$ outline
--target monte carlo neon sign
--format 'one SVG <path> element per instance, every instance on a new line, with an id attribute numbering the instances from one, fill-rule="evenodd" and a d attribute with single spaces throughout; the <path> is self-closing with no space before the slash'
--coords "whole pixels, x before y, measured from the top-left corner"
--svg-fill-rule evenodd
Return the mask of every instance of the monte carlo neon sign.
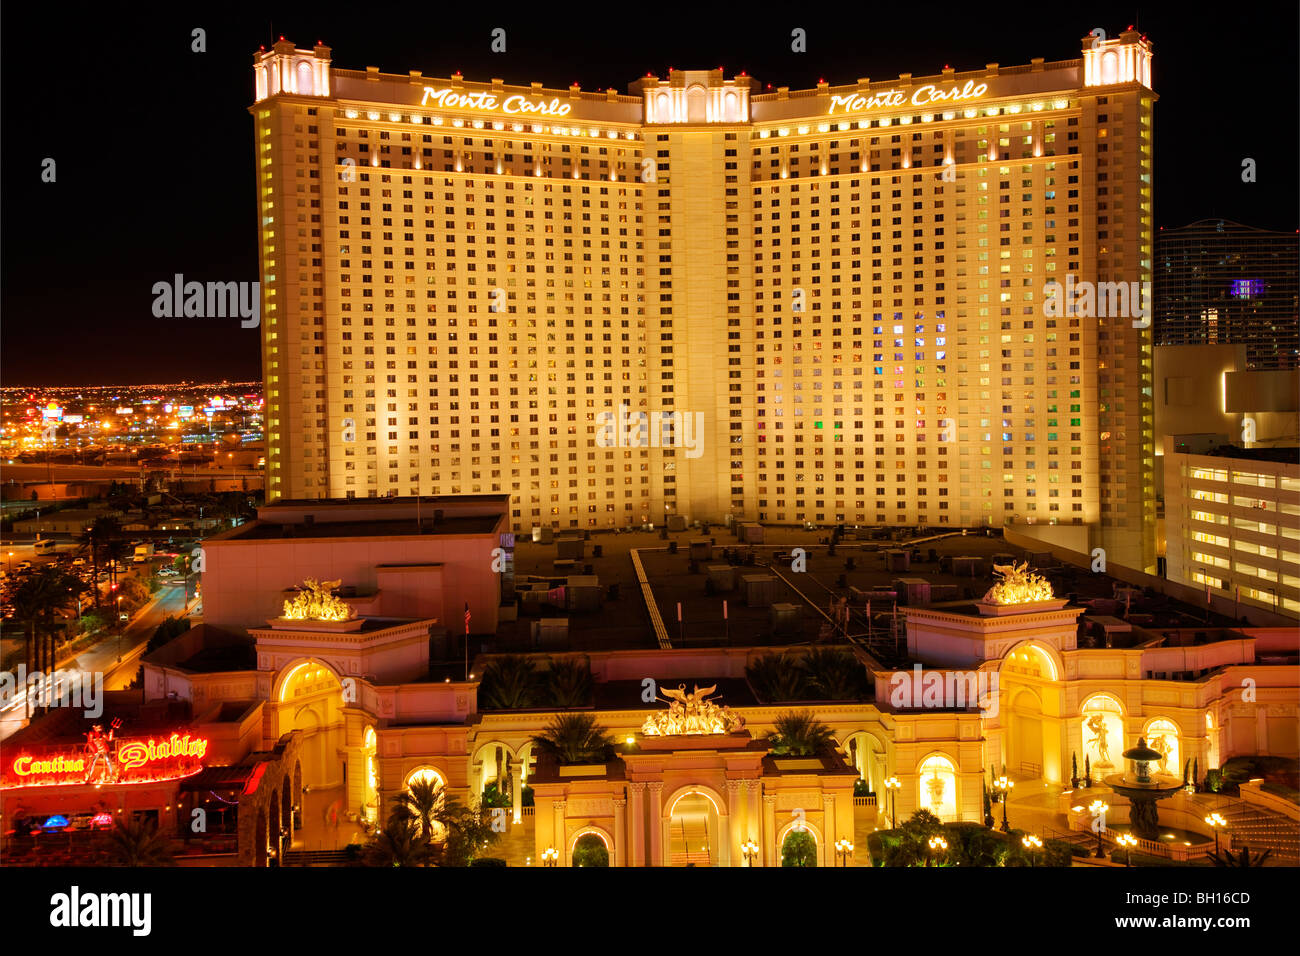
<path id="1" fill-rule="evenodd" d="M 913 106 L 921 107 L 933 104 L 952 103 L 979 98 L 987 92 L 988 84 L 967 80 L 964 86 L 952 86 L 944 90 L 933 84 L 925 84 L 915 89 L 909 99 L 905 91 L 893 89 L 867 95 L 856 93 L 832 96 L 828 116 L 837 112 L 857 112 L 866 110 L 899 107 L 909 103 Z"/>
<path id="2" fill-rule="evenodd" d="M 198 772 L 209 747 L 209 740 L 186 733 L 162 738 L 108 740 L 102 733 L 98 738 L 92 733 L 84 746 L 37 754 L 23 753 L 7 763 L 0 785 L 2 789 L 38 786 L 58 786 L 149 783 L 183 778 Z"/>
<path id="3" fill-rule="evenodd" d="M 438 90 L 432 87 L 424 87 L 421 106 L 428 106 L 431 102 L 441 108 L 461 108 L 465 109 L 502 111 L 509 114 L 535 114 L 562 117 L 571 112 L 571 104 L 561 103 L 557 96 L 550 101 L 530 101 L 520 94 L 512 95 L 501 101 L 495 93 L 484 91 L 472 91 L 459 93 L 451 89 Z"/>

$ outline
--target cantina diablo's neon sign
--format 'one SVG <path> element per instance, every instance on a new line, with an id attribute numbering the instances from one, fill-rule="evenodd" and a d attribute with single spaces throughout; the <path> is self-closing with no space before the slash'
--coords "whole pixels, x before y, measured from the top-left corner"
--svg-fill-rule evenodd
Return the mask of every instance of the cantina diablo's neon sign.
<path id="1" fill-rule="evenodd" d="M 431 87 L 424 87 L 421 106 L 428 106 L 431 100 L 439 108 L 463 108 L 481 110 L 499 110 L 509 114 L 536 114 L 562 117 L 571 112 L 571 104 L 561 103 L 557 97 L 549 101 L 530 101 L 520 94 L 511 95 L 501 102 L 495 93 L 484 91 L 474 91 L 459 93 L 450 89 L 438 90 Z"/>
<path id="2" fill-rule="evenodd" d="M 208 739 L 185 734 L 173 734 L 161 740 L 119 740 L 115 759 L 107 763 L 96 782 L 89 779 L 98 769 L 84 750 L 70 750 L 65 753 L 40 758 L 25 754 L 13 759 L 11 767 L 15 779 L 6 778 L 3 788 L 49 785 L 82 785 L 93 782 L 122 784 L 163 781 L 188 776 L 198 771 L 209 746 Z"/>
<path id="3" fill-rule="evenodd" d="M 908 100 L 905 91 L 893 89 L 869 95 L 858 94 L 832 95 L 828 115 L 838 112 L 855 112 L 872 109 L 899 107 L 907 102 L 918 107 L 936 103 L 958 102 L 983 96 L 987 92 L 988 84 L 968 80 L 963 87 L 953 86 L 944 91 L 933 84 L 926 84 L 916 89 Z"/>

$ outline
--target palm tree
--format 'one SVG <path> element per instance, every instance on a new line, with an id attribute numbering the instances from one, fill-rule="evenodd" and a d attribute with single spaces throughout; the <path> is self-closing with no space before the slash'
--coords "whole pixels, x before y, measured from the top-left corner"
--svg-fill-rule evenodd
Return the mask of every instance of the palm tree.
<path id="1" fill-rule="evenodd" d="M 1272 849 L 1266 849 L 1252 859 L 1250 850 L 1247 846 L 1243 846 L 1239 854 L 1235 856 L 1230 850 L 1224 849 L 1222 853 L 1214 852 L 1207 854 L 1217 867 L 1260 867 L 1272 854 Z"/>
<path id="2" fill-rule="evenodd" d="M 455 798 L 447 795 L 442 784 L 432 777 L 423 777 L 413 780 L 407 788 L 392 798 L 393 805 L 390 818 L 411 823 L 416 833 L 421 836 L 426 844 L 434 842 L 436 831 L 435 824 L 445 827 L 457 809 Z"/>
<path id="3" fill-rule="evenodd" d="M 137 867 L 144 866 L 154 867 L 174 865 L 172 841 L 158 833 L 156 821 L 133 816 L 129 820 L 119 818 L 115 827 L 106 837 L 106 849 L 112 865 Z"/>
<path id="4" fill-rule="evenodd" d="M 118 538 L 107 540 L 104 546 L 105 559 L 109 566 L 110 574 L 110 586 L 115 589 L 117 582 L 117 564 L 124 561 L 132 552 L 130 544 L 125 540 Z"/>
<path id="5" fill-rule="evenodd" d="M 804 664 L 810 676 L 810 683 L 817 695 L 829 700 L 843 700 L 865 697 L 864 671 L 861 664 L 848 652 L 835 648 L 817 648 L 808 653 L 804 660 Z"/>
<path id="6" fill-rule="evenodd" d="M 532 737 L 532 742 L 542 751 L 552 755 L 562 764 L 606 762 L 614 742 L 604 727 L 599 725 L 594 715 L 586 713 L 571 713 L 556 715 L 540 736 Z"/>
<path id="7" fill-rule="evenodd" d="M 551 659 L 547 682 L 552 706 L 560 708 L 572 708 L 585 706 L 591 701 L 592 683 L 592 676 L 586 661 L 577 657 Z"/>
<path id="8" fill-rule="evenodd" d="M 47 565 L 21 585 L 14 593 L 15 618 L 25 623 L 27 638 L 26 658 L 29 671 L 53 670 L 55 665 L 55 643 L 54 636 L 58 629 L 55 623 L 56 612 L 63 610 L 85 586 L 73 575 L 52 566 Z"/>
<path id="9" fill-rule="evenodd" d="M 366 866 L 409 867 L 427 865 L 432 855 L 431 847 L 420 837 L 420 833 L 414 821 L 392 814 L 386 825 L 366 847 L 361 858 Z"/>
<path id="10" fill-rule="evenodd" d="M 768 702 L 788 701 L 806 699 L 809 687 L 809 678 L 801 657 L 788 652 L 772 653 L 761 655 L 753 660 L 746 668 L 746 675 L 752 689 L 761 700 Z"/>
<path id="11" fill-rule="evenodd" d="M 489 660 L 484 669 L 479 690 L 480 704 L 489 709 L 523 709 L 537 706 L 541 696 L 538 676 L 533 659 L 526 655 L 504 655 Z"/>
<path id="12" fill-rule="evenodd" d="M 89 545 L 92 568 L 93 589 L 95 606 L 98 610 L 100 604 L 100 595 L 98 585 L 98 566 L 101 549 L 110 541 L 121 536 L 122 532 L 120 521 L 114 515 L 100 515 L 81 536 L 83 542 Z"/>
<path id="13" fill-rule="evenodd" d="M 831 729 L 815 718 L 810 711 L 793 712 L 789 711 L 778 716 L 774 722 L 775 728 L 768 738 L 772 754 L 778 756 L 811 756 L 826 750 L 833 744 L 834 738 Z"/>

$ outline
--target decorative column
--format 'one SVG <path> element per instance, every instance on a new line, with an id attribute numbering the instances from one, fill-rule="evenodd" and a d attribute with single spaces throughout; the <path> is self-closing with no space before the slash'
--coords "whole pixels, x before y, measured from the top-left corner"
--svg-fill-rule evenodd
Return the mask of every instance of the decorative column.
<path id="1" fill-rule="evenodd" d="M 764 831 L 759 840 L 763 848 L 762 857 L 762 865 L 766 867 L 775 866 L 779 861 L 779 849 L 776 845 L 777 832 L 775 812 L 776 798 L 775 794 L 763 794 L 763 808 Z"/>
<path id="2" fill-rule="evenodd" d="M 762 833 L 762 820 L 760 814 L 760 798 L 761 782 L 755 779 L 745 781 L 747 793 L 746 831 L 742 836 L 743 840 L 753 840 L 757 843 L 761 843 Z"/>
<path id="3" fill-rule="evenodd" d="M 645 784 L 641 782 L 629 783 L 630 817 L 628 821 L 629 843 L 631 850 L 630 867 L 645 867 L 645 803 L 644 798 Z"/>
<path id="4" fill-rule="evenodd" d="M 733 845 L 737 838 L 738 832 L 742 829 L 743 807 L 740 795 L 742 780 L 728 780 L 726 784 L 727 794 L 727 814 L 720 819 L 719 826 L 720 845 L 719 850 L 719 865 L 729 867 L 737 854 L 737 848 Z"/>
<path id="5" fill-rule="evenodd" d="M 836 794 L 822 794 L 823 809 L 823 828 L 825 845 L 823 849 L 825 860 L 824 866 L 835 866 L 836 860 L 834 844 L 838 838 L 837 834 L 835 809 L 836 801 Z"/>
<path id="6" fill-rule="evenodd" d="M 610 851 L 610 866 L 624 866 L 628 865 L 626 861 L 626 813 L 627 799 L 615 797 L 613 801 L 614 819 L 613 845 Z"/>
<path id="7" fill-rule="evenodd" d="M 571 865 L 571 858 L 567 852 L 567 834 L 565 819 L 567 804 L 566 800 L 561 799 L 553 801 L 553 844 L 560 855 L 560 865 L 567 867 Z"/>
<path id="8" fill-rule="evenodd" d="M 522 824 L 522 791 L 523 787 L 522 774 L 522 769 L 519 764 L 515 764 L 512 769 L 513 824 Z"/>
<path id="9" fill-rule="evenodd" d="M 650 848 L 650 865 L 656 867 L 662 867 L 664 863 L 664 853 L 668 835 L 668 823 L 663 816 L 662 796 L 663 782 L 652 782 L 648 784 L 650 792 L 650 799 L 649 803 L 651 819 L 651 833 L 654 841 Z"/>

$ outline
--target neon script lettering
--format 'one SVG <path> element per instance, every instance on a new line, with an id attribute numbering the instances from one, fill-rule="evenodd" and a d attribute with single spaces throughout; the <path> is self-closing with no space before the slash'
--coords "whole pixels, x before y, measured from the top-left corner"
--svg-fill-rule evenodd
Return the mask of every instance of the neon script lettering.
<path id="1" fill-rule="evenodd" d="M 421 106 L 435 105 L 441 108 L 458 108 L 482 110 L 500 110 L 509 114 L 536 114 L 561 117 L 569 114 L 572 108 L 571 104 L 563 103 L 556 97 L 549 101 L 529 101 L 524 96 L 516 94 L 499 101 L 496 94 L 485 91 L 475 91 L 460 93 L 450 89 L 439 90 L 425 86 Z"/>
<path id="2" fill-rule="evenodd" d="M 208 740 L 201 738 L 193 738 L 188 734 L 181 736 L 172 733 L 170 738 L 160 743 L 154 741 L 125 743 L 119 747 L 118 757 L 125 771 L 141 766 L 148 762 L 179 757 L 196 757 L 201 759 L 206 753 Z"/>
<path id="3" fill-rule="evenodd" d="M 953 86 L 945 90 L 929 83 L 915 89 L 909 100 L 905 91 L 894 89 L 868 95 L 858 94 L 832 95 L 828 114 L 856 112 L 867 110 L 899 107 L 909 102 L 914 106 L 924 106 L 934 103 L 958 102 L 983 96 L 987 92 L 988 84 L 968 80 L 963 87 Z"/>

